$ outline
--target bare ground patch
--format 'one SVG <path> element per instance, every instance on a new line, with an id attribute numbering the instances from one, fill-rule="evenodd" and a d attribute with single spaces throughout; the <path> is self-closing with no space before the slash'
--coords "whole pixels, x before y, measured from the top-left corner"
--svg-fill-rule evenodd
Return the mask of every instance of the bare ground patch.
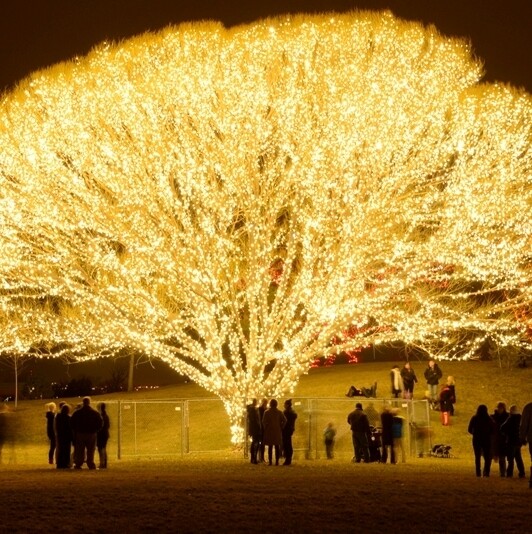
<path id="1" fill-rule="evenodd" d="M 245 460 L 229 456 L 224 458 L 190 459 L 179 461 L 117 461 L 106 471 L 59 471 L 54 469 L 29 467 L 1 468 L 0 473 L 3 487 L 0 532 L 114 533 L 169 532 L 197 533 L 226 532 L 266 533 L 357 532 L 377 531 L 390 534 L 405 530 L 411 533 L 528 532 L 532 523 L 532 491 L 525 480 L 499 478 L 495 471 L 489 479 L 475 478 L 472 462 L 459 459 L 418 459 L 399 465 L 353 464 L 340 460 L 300 461 L 290 467 L 247 464 Z"/>

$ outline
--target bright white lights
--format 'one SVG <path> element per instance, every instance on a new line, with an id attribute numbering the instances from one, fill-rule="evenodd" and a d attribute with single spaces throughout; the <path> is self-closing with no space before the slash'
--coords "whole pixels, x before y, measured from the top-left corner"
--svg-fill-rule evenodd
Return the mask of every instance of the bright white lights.
<path id="1" fill-rule="evenodd" d="M 478 85 L 482 67 L 471 58 L 468 44 L 438 35 L 434 29 L 399 21 L 388 14 L 355 13 L 346 15 L 283 18 L 227 30 L 215 23 L 189 24 L 133 39 L 115 46 L 106 43 L 86 57 L 35 74 L 0 103 L 0 351 L 22 353 L 36 346 L 89 358 L 112 354 L 126 346 L 163 360 L 224 400 L 237 439 L 245 398 L 282 395 L 292 390 L 315 356 L 367 344 L 400 340 L 423 347 L 436 357 L 469 357 L 488 334 L 503 345 L 522 342 L 530 296 L 532 223 L 531 96 L 505 86 Z"/>

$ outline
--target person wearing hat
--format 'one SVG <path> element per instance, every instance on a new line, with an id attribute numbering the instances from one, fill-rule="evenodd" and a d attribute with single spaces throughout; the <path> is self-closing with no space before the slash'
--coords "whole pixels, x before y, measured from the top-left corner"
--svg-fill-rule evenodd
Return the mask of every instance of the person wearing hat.
<path id="1" fill-rule="evenodd" d="M 283 449 L 284 462 L 283 465 L 291 465 L 293 454 L 292 436 L 295 430 L 295 422 L 297 418 L 297 414 L 292 407 L 292 399 L 287 399 L 284 404 L 284 409 L 283 413 L 286 419 L 286 423 L 282 431 Z"/>

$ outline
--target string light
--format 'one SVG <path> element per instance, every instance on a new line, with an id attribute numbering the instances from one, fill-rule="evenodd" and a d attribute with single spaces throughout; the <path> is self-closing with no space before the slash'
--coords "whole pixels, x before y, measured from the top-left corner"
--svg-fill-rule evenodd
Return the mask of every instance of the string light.
<path id="1" fill-rule="evenodd" d="M 481 85 L 482 65 L 472 57 L 469 43 L 441 36 L 434 28 L 398 20 L 389 13 L 352 13 L 339 15 L 281 17 L 228 30 L 213 22 L 188 24 L 141 36 L 116 45 L 105 43 L 86 56 L 34 74 L 0 102 L 0 244 L 0 351 L 23 354 L 31 350 L 58 357 L 68 353 L 82 359 L 115 355 L 123 346 L 162 360 L 224 400 L 235 441 L 242 440 L 241 421 L 245 398 L 289 394 L 317 356 L 397 340 L 423 348 L 433 356 L 469 358 L 488 335 L 502 345 L 526 343 L 531 271 L 531 95 L 504 85 Z"/>

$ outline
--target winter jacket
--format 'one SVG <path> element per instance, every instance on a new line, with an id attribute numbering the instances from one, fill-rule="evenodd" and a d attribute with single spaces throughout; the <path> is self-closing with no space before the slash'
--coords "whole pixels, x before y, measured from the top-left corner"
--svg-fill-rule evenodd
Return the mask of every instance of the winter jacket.
<path id="1" fill-rule="evenodd" d="M 357 408 L 352 412 L 348 416 L 347 420 L 348 424 L 350 424 L 352 432 L 362 432 L 370 435 L 370 428 L 369 421 L 366 415 L 362 410 Z"/>
<path id="2" fill-rule="evenodd" d="M 405 366 L 401 371 L 401 376 L 405 390 L 410 391 L 414 390 L 414 384 L 418 382 L 416 375 L 413 369 L 407 369 Z"/>
<path id="3" fill-rule="evenodd" d="M 490 446 L 492 439 L 496 432 L 496 425 L 492 418 L 487 414 L 483 416 L 477 414 L 472 417 L 468 426 L 468 432 L 473 436 L 473 445 L 480 445 L 484 444 Z"/>
<path id="4" fill-rule="evenodd" d="M 266 445 L 275 445 L 282 446 L 282 430 L 286 423 L 286 419 L 282 412 L 277 408 L 271 408 L 265 410 L 262 422 L 263 430 L 263 443 Z"/>
<path id="5" fill-rule="evenodd" d="M 382 438 L 382 445 L 393 445 L 393 435 L 392 431 L 394 415 L 390 411 L 386 411 L 381 414 Z"/>
<path id="6" fill-rule="evenodd" d="M 47 435 L 50 440 L 55 440 L 54 423 L 55 416 L 54 412 L 48 411 L 46 413 L 47 426 L 46 424 L 47 431 Z"/>
<path id="7" fill-rule="evenodd" d="M 502 437 L 505 441 L 507 445 L 514 447 L 520 445 L 519 429 L 520 428 L 521 414 L 515 413 L 511 413 L 506 420 L 502 424 L 500 429 Z"/>
<path id="8" fill-rule="evenodd" d="M 439 380 L 442 376 L 442 372 L 437 363 L 436 365 L 436 362 L 432 368 L 430 366 L 425 370 L 424 375 L 428 385 L 437 385 L 439 382 Z"/>
<path id="9" fill-rule="evenodd" d="M 73 412 L 70 420 L 72 429 L 74 433 L 79 432 L 77 433 L 95 434 L 103 427 L 103 420 L 100 414 L 89 405 L 85 405 Z"/>
<path id="10" fill-rule="evenodd" d="M 257 407 L 252 404 L 247 406 L 247 416 L 248 432 L 249 436 L 256 438 L 260 438 L 262 434 L 262 429 L 259 411 Z"/>
<path id="11" fill-rule="evenodd" d="M 290 436 L 294 433 L 295 429 L 295 422 L 297 418 L 297 414 L 291 407 L 290 409 L 286 409 L 282 412 L 286 419 L 286 423 L 283 429 L 283 435 Z"/>
<path id="12" fill-rule="evenodd" d="M 390 373 L 391 383 L 391 390 L 393 395 L 395 395 L 403 390 L 403 383 L 400 370 L 397 368 L 393 368 Z"/>
<path id="13" fill-rule="evenodd" d="M 440 407 L 441 412 L 450 412 L 452 409 L 452 399 L 453 397 L 452 392 L 449 386 L 445 385 L 442 389 L 439 395 Z"/>
<path id="14" fill-rule="evenodd" d="M 532 402 L 529 402 L 523 409 L 521 417 L 520 426 L 520 438 L 523 443 L 527 441 L 532 444 Z"/>

